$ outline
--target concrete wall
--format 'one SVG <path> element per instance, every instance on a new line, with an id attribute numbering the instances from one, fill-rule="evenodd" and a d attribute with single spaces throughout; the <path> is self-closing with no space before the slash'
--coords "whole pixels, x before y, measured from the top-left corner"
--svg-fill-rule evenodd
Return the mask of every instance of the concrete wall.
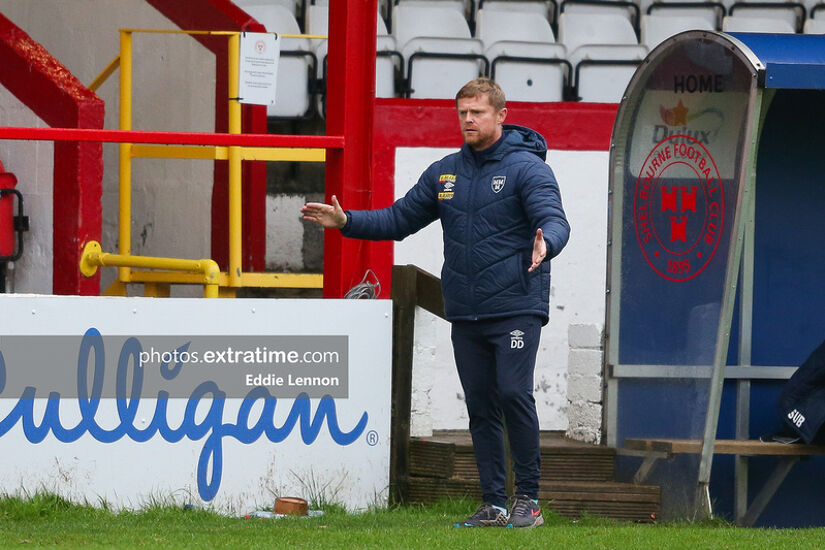
<path id="1" fill-rule="evenodd" d="M 567 393 L 568 405 L 567 415 L 569 424 L 566 435 L 570 438 L 591 443 L 601 443 L 601 424 L 603 405 L 602 363 L 603 359 L 601 326 L 597 324 L 574 324 L 569 326 L 568 337 L 569 346 L 568 365 L 568 389 Z"/>
<path id="2" fill-rule="evenodd" d="M 6 172 L 14 173 L 18 181 L 17 188 L 24 197 L 25 214 L 30 218 L 30 231 L 24 233 L 24 255 L 10 266 L 7 279 L 7 290 L 22 293 L 52 293 L 53 241 L 52 237 L 53 215 L 53 170 L 54 148 L 52 142 L 9 140 L 0 140 L 0 159 Z M 45 127 L 45 123 L 5 88 L 0 85 L 0 126 Z"/>
<path id="3" fill-rule="evenodd" d="M 542 430 L 568 431 L 568 334 L 571 326 L 589 325 L 600 334 L 604 318 L 605 256 L 607 201 L 608 152 L 548 151 L 548 161 L 559 181 L 565 210 L 571 225 L 571 236 L 567 247 L 552 263 L 550 323 L 543 329 L 535 376 L 535 394 Z M 419 309 L 416 318 L 416 336 L 412 432 L 416 435 L 427 435 L 434 429 L 466 429 L 467 421 L 462 392 L 455 369 L 450 340 L 449 324 Z M 443 260 L 441 226 L 435 223 L 395 245 L 395 263 L 416 265 L 439 276 Z M 437 148 L 398 148 L 396 155 L 396 198 L 403 196 L 430 164 L 453 150 Z M 587 391 L 601 394 L 601 381 L 589 377 L 586 382 L 594 386 Z M 599 416 L 591 428 L 599 433 L 601 420 Z M 579 438 L 581 430 L 570 433 Z"/>
<path id="4" fill-rule="evenodd" d="M 175 29 L 174 25 L 146 2 L 133 0 L 0 0 L 0 11 L 42 45 L 84 83 L 91 83 L 120 52 L 120 28 Z M 209 161 L 135 159 L 133 168 L 132 254 L 200 258 L 210 256 L 210 219 L 213 164 Z M 134 39 L 133 74 L 133 130 L 214 131 L 215 56 L 189 36 L 136 34 Z M 103 250 L 117 252 L 118 196 L 118 145 L 104 144 Z M 96 92 L 106 103 L 105 128 L 119 129 L 119 70 Z M 103 291 L 115 278 L 115 269 L 102 269 L 101 286 Z M 27 255 L 46 254 L 51 263 L 51 249 L 27 250 Z M 22 260 L 43 264 L 45 259 L 25 258 Z M 51 283 L 47 288 L 38 288 L 40 292 L 51 292 Z M 43 223 L 33 217 L 32 224 Z"/>

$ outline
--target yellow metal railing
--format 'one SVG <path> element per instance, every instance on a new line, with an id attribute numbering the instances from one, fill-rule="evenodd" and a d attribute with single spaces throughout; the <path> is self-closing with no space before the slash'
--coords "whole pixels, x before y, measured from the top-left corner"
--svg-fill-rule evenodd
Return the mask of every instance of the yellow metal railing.
<path id="1" fill-rule="evenodd" d="M 99 266 L 118 266 L 118 280 L 107 290 L 106 294 L 125 294 L 125 285 L 129 283 L 144 283 L 146 295 L 168 295 L 169 284 L 204 284 L 204 297 L 233 296 L 238 287 L 323 288 L 322 274 L 244 273 L 242 269 L 242 195 L 241 164 L 243 160 L 325 162 L 326 148 L 182 145 L 136 144 L 123 142 L 119 146 L 119 201 L 118 254 L 103 253 L 98 242 L 88 243 L 81 260 L 81 273 L 93 276 Z M 132 158 L 158 158 L 228 160 L 228 214 L 229 238 L 228 271 L 222 274 L 213 260 L 192 260 L 131 255 L 131 218 Z M 132 130 L 132 100 L 133 92 L 132 69 L 132 37 L 136 33 L 203 35 L 227 36 L 229 76 L 228 133 L 241 134 L 241 104 L 239 100 L 239 72 L 240 32 L 131 29 L 120 29 L 120 53 L 88 87 L 97 90 L 115 70 L 120 69 L 120 130 Z M 281 34 L 282 37 L 325 38 L 327 36 Z"/>

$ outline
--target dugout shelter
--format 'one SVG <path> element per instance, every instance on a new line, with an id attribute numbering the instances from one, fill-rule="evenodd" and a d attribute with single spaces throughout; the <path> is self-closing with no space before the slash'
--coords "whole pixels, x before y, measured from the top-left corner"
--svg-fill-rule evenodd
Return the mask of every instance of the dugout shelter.
<path id="1" fill-rule="evenodd" d="M 820 290 L 825 276 L 825 258 L 820 247 L 825 203 L 825 158 L 821 153 L 825 137 L 825 36 L 752 34 L 688 31 L 668 39 L 650 53 L 631 80 L 618 111 L 611 144 L 605 368 L 605 429 L 607 442 L 621 451 L 619 473 L 661 485 L 663 515 L 677 517 L 717 514 L 747 525 L 805 526 L 825 524 L 825 505 L 819 497 L 825 490 L 822 449 L 759 444 L 759 436 L 782 428 L 776 401 L 783 384 L 825 336 L 825 294 Z"/>

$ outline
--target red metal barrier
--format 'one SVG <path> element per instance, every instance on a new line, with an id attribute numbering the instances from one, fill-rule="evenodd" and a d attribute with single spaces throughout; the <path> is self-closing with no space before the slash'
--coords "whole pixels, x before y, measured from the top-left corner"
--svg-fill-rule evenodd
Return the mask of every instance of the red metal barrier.
<path id="1" fill-rule="evenodd" d="M 254 134 L 205 133 L 201 132 L 168 132 L 124 130 L 66 128 L 36 128 L 0 127 L 0 139 L 97 142 L 143 143 L 152 144 L 223 146 L 272 147 L 317 148 L 339 149 L 344 147 L 344 138 L 340 136 Z"/>
<path id="2" fill-rule="evenodd" d="M 84 244 L 90 240 L 101 240 L 102 144 L 70 141 L 56 143 L 54 149 L 53 225 L 53 292 L 57 294 L 99 295 L 99 277 L 89 278 L 83 277 L 77 268 Z M 89 128 L 103 128 L 104 104 L 44 48 L 4 16 L 0 16 L 0 83 L 47 124 L 54 127 Z"/>

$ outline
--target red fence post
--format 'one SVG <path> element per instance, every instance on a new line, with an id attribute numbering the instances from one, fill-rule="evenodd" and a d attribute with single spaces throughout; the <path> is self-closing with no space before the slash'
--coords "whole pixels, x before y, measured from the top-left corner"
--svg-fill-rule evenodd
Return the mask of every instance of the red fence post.
<path id="1" fill-rule="evenodd" d="M 328 75 L 327 86 L 327 134 L 344 136 L 344 150 L 328 150 L 326 166 L 326 201 L 335 194 L 345 209 L 362 209 L 371 207 L 373 186 L 372 171 L 372 139 L 374 116 L 377 0 L 367 0 L 359 2 L 330 2 Z M 336 231 L 326 231 L 324 245 L 324 298 L 338 298 L 360 281 L 370 264 L 371 243 L 345 239 Z"/>

